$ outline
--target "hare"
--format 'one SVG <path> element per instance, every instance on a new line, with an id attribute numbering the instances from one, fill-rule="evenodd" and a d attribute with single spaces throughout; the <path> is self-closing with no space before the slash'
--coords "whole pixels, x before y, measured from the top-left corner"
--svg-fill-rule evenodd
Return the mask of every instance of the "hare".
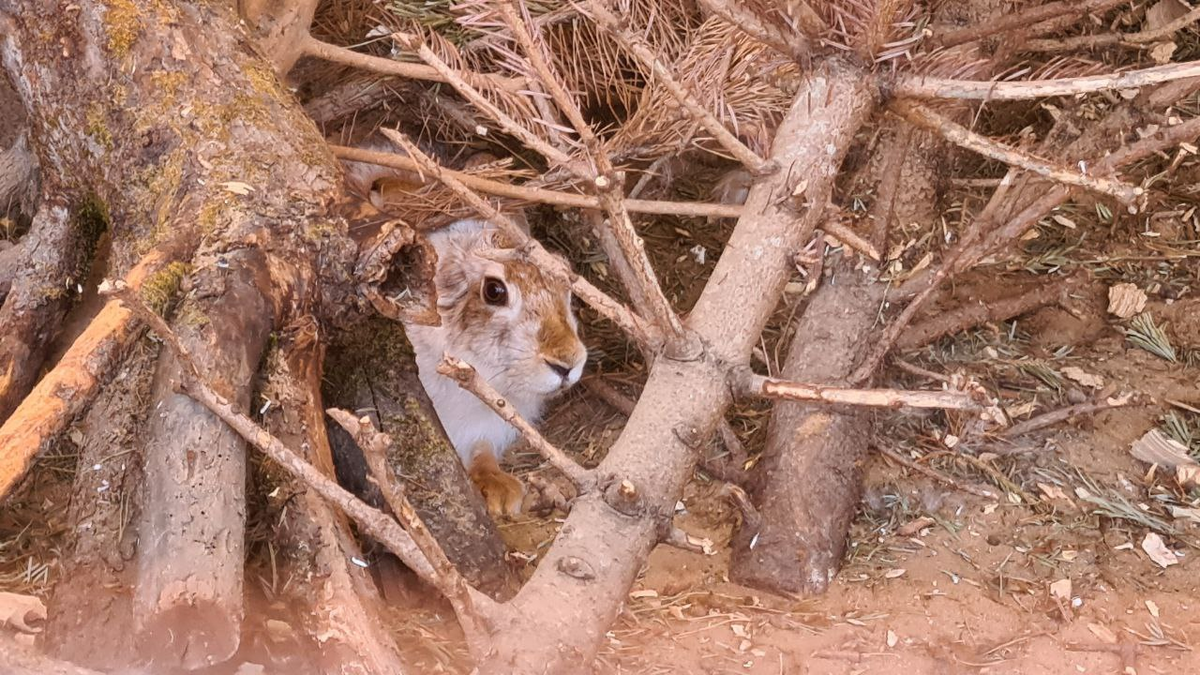
<path id="1" fill-rule="evenodd" d="M 498 467 L 504 452 L 518 433 L 475 396 L 436 371 L 437 363 L 448 353 L 468 361 L 526 419 L 535 424 L 549 399 L 578 382 L 588 354 L 579 337 L 568 284 L 519 259 L 500 262 L 481 255 L 488 250 L 510 246 L 496 226 L 483 220 L 461 220 L 428 235 L 437 257 L 435 282 L 441 326 L 405 325 L 414 348 L 419 376 L 452 443 L 492 513 L 518 514 L 525 493 L 519 481 Z"/>
<path id="2" fill-rule="evenodd" d="M 527 420 L 536 424 L 549 400 L 578 382 L 588 354 L 579 337 L 569 284 L 520 259 L 496 261 L 486 253 L 513 245 L 495 224 L 483 220 L 465 218 L 428 234 L 428 241 L 437 255 L 434 283 L 441 326 L 405 324 L 405 330 L 413 346 L 420 379 L 451 442 L 493 515 L 516 515 L 521 509 L 525 492 L 519 480 L 499 468 L 505 450 L 516 440 L 518 432 L 475 396 L 435 370 L 443 355 L 449 354 L 468 361 Z M 349 166 L 351 184 L 365 193 L 376 179 L 390 174 L 386 168 L 372 173 L 361 166 Z"/>

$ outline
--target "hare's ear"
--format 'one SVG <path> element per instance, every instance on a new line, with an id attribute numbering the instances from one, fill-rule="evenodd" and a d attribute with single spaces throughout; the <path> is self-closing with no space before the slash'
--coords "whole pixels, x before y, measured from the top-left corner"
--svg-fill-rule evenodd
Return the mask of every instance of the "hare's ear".
<path id="1" fill-rule="evenodd" d="M 530 237 L 530 226 L 525 213 L 522 209 L 511 213 L 506 214 L 521 231 L 526 237 Z M 494 245 L 500 248 L 513 248 L 519 243 L 511 240 L 513 238 L 498 228 L 492 238 Z"/>

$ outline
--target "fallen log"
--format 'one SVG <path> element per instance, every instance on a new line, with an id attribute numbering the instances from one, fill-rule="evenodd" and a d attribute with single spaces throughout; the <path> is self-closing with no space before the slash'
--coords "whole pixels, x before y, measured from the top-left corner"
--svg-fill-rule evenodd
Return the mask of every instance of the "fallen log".
<path id="1" fill-rule="evenodd" d="M 4 332 L 0 337 L 0 421 L 6 420 L 35 383 L 47 352 L 86 278 L 99 237 L 107 226 L 103 216 L 95 207 L 69 203 L 65 200 L 53 199 L 43 202 L 34 218 L 32 228 L 22 241 L 23 256 L 0 311 L 0 325 L 4 326 Z"/>
<path id="2" fill-rule="evenodd" d="M 154 383 L 143 451 L 145 489 L 138 528 L 141 545 L 134 599 L 134 617 L 141 650 L 157 663 L 176 663 L 191 669 L 220 662 L 233 655 L 239 647 L 242 615 L 245 509 L 246 445 L 238 435 L 188 397 L 175 391 L 182 376 L 173 354 L 160 359 Z M 198 368 L 222 396 L 244 410 L 249 408 L 252 383 L 272 328 L 275 300 L 269 296 L 264 258 L 251 249 L 228 256 L 226 264 L 201 270 L 195 277 L 195 286 L 181 305 L 174 329 L 196 358 Z"/>
<path id="3" fill-rule="evenodd" d="M 354 562 L 366 560 L 344 514 L 302 482 L 264 461 L 260 489 L 269 492 L 272 521 L 280 523 L 274 536 L 280 555 L 280 577 L 290 580 L 281 591 L 309 648 L 308 660 L 324 675 L 349 675 L 405 672 L 398 651 L 386 628 L 382 603 L 369 570 Z M 298 448 L 303 458 L 327 476 L 334 476 L 334 462 L 326 429 L 324 407 L 320 389 L 324 358 L 316 322 L 308 318 L 290 325 L 268 359 L 263 395 L 267 404 L 263 424 L 290 448 Z"/>

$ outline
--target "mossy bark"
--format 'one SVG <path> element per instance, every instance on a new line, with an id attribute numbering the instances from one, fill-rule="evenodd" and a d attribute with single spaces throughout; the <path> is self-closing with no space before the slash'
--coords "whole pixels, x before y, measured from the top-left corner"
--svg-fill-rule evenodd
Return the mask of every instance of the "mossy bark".
<path id="1" fill-rule="evenodd" d="M 327 388 L 330 404 L 372 417 L 379 429 L 394 439 L 387 461 L 395 483 L 402 486 L 421 518 L 445 550 L 449 559 L 474 586 L 502 598 L 515 590 L 515 578 L 505 557 L 506 548 L 480 497 L 448 439 L 419 380 L 409 344 L 400 325 L 379 317 L 366 322 L 347 333 L 332 347 Z M 340 426 L 329 424 L 339 481 L 377 507 L 384 508 L 384 499 L 369 478 L 361 450 Z"/>

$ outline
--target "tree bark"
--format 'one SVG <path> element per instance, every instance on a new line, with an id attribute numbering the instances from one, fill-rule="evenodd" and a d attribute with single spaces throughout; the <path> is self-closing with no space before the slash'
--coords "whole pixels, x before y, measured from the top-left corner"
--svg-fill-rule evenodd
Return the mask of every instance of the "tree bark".
<path id="1" fill-rule="evenodd" d="M 244 37 L 230 3 L 0 0 L 4 67 L 24 103 L 50 203 L 60 203 L 59 195 L 87 194 L 108 217 L 113 244 L 110 276 L 123 277 L 149 250 L 185 232 L 201 234 L 200 252 L 183 251 L 196 277 L 183 283 L 190 295 L 175 323 L 210 378 L 216 378 L 227 396 L 244 406 L 269 328 L 315 306 L 345 312 L 351 251 L 343 222 L 330 216 L 330 201 L 339 183 L 339 169 L 314 126 Z M 147 439 L 147 502 L 163 510 L 145 514 L 135 611 L 145 646 L 161 665 L 196 666 L 221 660 L 237 647 L 241 602 L 242 446 L 216 418 L 190 400 L 169 393 L 176 366 L 166 358 L 158 368 L 153 412 Z M 147 279 L 141 295 L 160 311 L 189 267 L 181 265 Z M 33 425 L 58 411 L 31 411 Z"/>
<path id="2" fill-rule="evenodd" d="M 740 526 L 732 543 L 730 579 L 749 586 L 790 594 L 823 593 L 841 565 L 848 530 L 861 493 L 860 464 L 866 455 L 873 425 L 871 412 L 781 401 L 773 407 L 764 454 L 751 476 L 749 492 L 762 517 L 759 528 Z M 864 272 L 853 257 L 837 262 L 798 322 L 781 378 L 818 384 L 845 386 L 863 346 L 862 336 L 869 333 L 886 287 Z"/>
<path id="3" fill-rule="evenodd" d="M 301 630 L 313 651 L 311 661 L 320 673 L 331 675 L 374 675 L 405 672 L 396 648 L 386 631 L 381 602 L 369 571 L 352 562 L 364 557 L 351 532 L 346 516 L 302 483 L 284 475 L 278 468 L 264 464 L 264 472 L 271 476 L 272 510 L 280 514 L 271 520 L 280 523 L 277 533 L 282 552 L 281 577 L 289 580 L 281 595 L 297 610 Z M 323 355 L 316 322 L 308 317 L 289 326 L 268 361 L 263 395 L 271 404 L 264 417 L 265 426 L 286 445 L 300 450 L 305 460 L 328 475 L 334 475 L 334 464 L 326 429 L 324 408 L 320 391 Z"/>
<path id="4" fill-rule="evenodd" d="M 133 613 L 142 651 L 157 663 L 177 663 L 191 669 L 223 661 L 234 654 L 239 646 L 242 614 L 245 510 L 246 448 L 243 439 L 189 397 L 174 391 L 182 376 L 174 355 L 164 354 L 156 373 L 143 453 L 146 490 L 138 527 L 141 547 Z M 226 265 L 202 269 L 195 278 L 196 286 L 184 300 L 173 328 L 184 344 L 196 356 L 200 374 L 223 396 L 243 410 L 249 408 L 252 384 L 272 326 L 273 312 L 263 256 L 252 250 L 228 256 Z"/>
<path id="5" fill-rule="evenodd" d="M 4 326 L 4 333 L 0 337 L 0 423 L 6 419 L 34 385 L 50 345 L 78 294 L 79 285 L 86 281 L 93 254 L 104 227 L 103 216 L 93 208 L 73 208 L 60 198 L 43 201 L 35 217 L 31 230 L 23 239 L 21 247 L 25 253 L 0 312 L 0 325 Z"/>
<path id="6" fill-rule="evenodd" d="M 59 658 L 107 671 L 131 665 L 136 657 L 133 641 L 132 600 L 135 566 L 129 564 L 135 552 L 135 527 L 138 491 L 141 485 L 140 433 L 146 417 L 145 402 L 149 397 L 156 350 L 147 341 L 127 362 L 75 429 L 82 435 L 68 516 L 68 543 L 59 563 L 61 569 L 49 603 L 45 640 L 47 650 Z M 62 438 L 58 443 L 74 443 Z"/>
<path id="7" fill-rule="evenodd" d="M 480 669 L 487 673 L 571 673 L 590 660 L 627 596 L 627 591 L 658 539 L 706 441 L 731 401 L 725 381 L 728 366 L 748 363 L 750 353 L 793 268 L 792 258 L 811 234 L 821 211 L 808 204 L 823 204 L 853 136 L 867 118 L 876 97 L 864 72 L 837 59 L 823 61 L 800 83 L 799 92 L 775 137 L 771 158 L 783 168 L 753 184 L 744 212 L 688 323 L 702 342 L 702 352 L 689 354 L 683 346 L 656 359 L 646 387 L 623 432 L 596 473 L 610 477 L 602 492 L 581 495 L 529 583 L 492 618 L 505 629 L 494 636 L 494 655 Z M 790 198 L 800 180 L 807 180 L 807 192 L 799 204 Z M 618 489 L 624 480 L 633 485 L 632 500 L 628 489 Z"/>
<path id="8" fill-rule="evenodd" d="M 370 416 L 378 429 L 393 439 L 387 461 L 394 483 L 404 487 L 405 494 L 453 564 L 473 586 L 498 597 L 507 597 L 515 590 L 517 581 L 506 559 L 506 548 L 477 490 L 470 481 L 458 455 L 450 444 L 418 377 L 410 347 L 400 324 L 379 318 L 364 322 L 342 337 L 332 350 L 327 379 L 330 405 Z M 345 431 L 332 422 L 329 427 L 339 482 L 373 506 L 386 510 L 383 497 L 368 476 L 367 465 L 359 448 Z"/>

